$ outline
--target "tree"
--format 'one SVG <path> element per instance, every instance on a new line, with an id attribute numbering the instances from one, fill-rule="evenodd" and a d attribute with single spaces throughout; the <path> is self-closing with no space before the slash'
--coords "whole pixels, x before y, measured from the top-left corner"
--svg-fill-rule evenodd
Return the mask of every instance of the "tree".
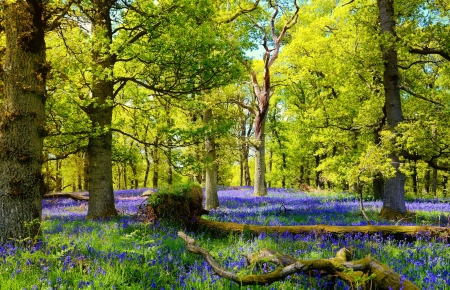
<path id="1" fill-rule="evenodd" d="M 4 99 L 1 112 L 0 135 L 0 166 L 1 170 L 0 181 L 0 243 L 4 243 L 10 240 L 17 241 L 24 241 L 29 238 L 33 239 L 40 235 L 40 224 L 42 209 L 42 197 L 45 191 L 41 170 L 43 141 L 45 133 L 45 102 L 46 98 L 45 87 L 46 80 L 50 67 L 46 61 L 44 37 L 47 17 L 44 13 L 44 1 L 36 0 L 19 0 L 15 1 L 1 1 L 0 6 L 0 12 L 4 19 L 4 30 L 6 38 L 5 57 L 2 73 L 2 77 L 4 85 L 3 94 Z"/>
<path id="2" fill-rule="evenodd" d="M 254 195 L 259 196 L 267 195 L 265 176 L 266 165 L 265 160 L 265 124 L 269 108 L 270 98 L 273 93 L 273 87 L 271 83 L 271 68 L 279 54 L 281 46 L 287 31 L 297 22 L 299 7 L 295 0 L 293 1 L 294 10 L 287 19 L 283 27 L 277 32 L 276 22 L 280 17 L 279 13 L 282 8 L 280 1 L 268 1 L 268 9 L 273 11 L 268 23 L 268 27 L 265 27 L 254 20 L 250 18 L 256 28 L 262 35 L 262 45 L 264 49 L 263 64 L 263 76 L 261 85 L 258 81 L 257 75 L 247 62 L 244 62 L 250 73 L 254 96 L 258 103 L 256 108 L 237 102 L 239 104 L 252 112 L 255 116 L 254 124 L 255 154 Z"/>
<path id="3" fill-rule="evenodd" d="M 219 207 L 219 201 L 217 191 L 217 173 L 218 175 L 216 160 L 216 146 L 214 136 L 207 134 L 205 142 L 206 167 L 205 169 L 206 173 L 205 188 L 205 209 L 210 210 Z M 203 120 L 205 126 L 212 122 L 212 108 L 207 108 L 203 114 Z"/>
<path id="4" fill-rule="evenodd" d="M 381 47 L 384 66 L 383 80 L 387 126 L 394 133 L 397 127 L 403 120 L 402 109 L 400 95 L 400 78 L 397 53 L 395 46 L 395 39 L 396 35 L 395 28 L 395 21 L 394 2 L 391 0 L 378 0 L 380 27 L 380 33 L 383 42 Z M 381 210 L 381 215 L 390 219 L 396 216 L 402 216 L 406 213 L 406 209 L 404 195 L 405 174 L 400 171 L 400 160 L 398 154 L 393 150 L 389 155 L 392 165 L 395 170 L 395 176 L 386 178 L 383 199 L 383 206 Z"/>
<path id="5" fill-rule="evenodd" d="M 118 103 L 132 102 L 134 96 L 121 93 L 125 87 L 134 84 L 146 90 L 148 95 L 157 95 L 164 98 L 188 99 L 205 89 L 209 89 L 231 81 L 236 70 L 232 67 L 231 54 L 225 45 L 224 37 L 218 29 L 211 29 L 214 13 L 208 1 L 200 5 L 186 1 L 142 1 L 138 2 L 93 0 L 89 1 L 77 2 L 77 8 L 72 10 L 66 27 L 78 26 L 77 30 L 82 32 L 87 40 L 86 46 L 79 49 L 72 49 L 79 43 L 73 43 L 63 40 L 67 53 L 78 63 L 83 63 L 77 67 L 82 77 L 77 78 L 79 90 L 83 93 L 77 95 L 77 102 L 89 118 L 90 124 L 87 149 L 89 160 L 89 190 L 90 196 L 88 218 L 113 216 L 117 214 L 114 205 L 111 158 L 112 154 L 113 110 Z M 90 59 L 78 58 L 79 53 L 90 53 Z M 173 145 L 168 144 L 167 155 L 172 156 Z"/>

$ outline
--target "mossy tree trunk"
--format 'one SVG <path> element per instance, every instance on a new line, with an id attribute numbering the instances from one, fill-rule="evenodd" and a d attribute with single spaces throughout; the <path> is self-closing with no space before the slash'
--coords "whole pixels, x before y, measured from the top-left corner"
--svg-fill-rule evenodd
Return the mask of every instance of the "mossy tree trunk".
<path id="1" fill-rule="evenodd" d="M 364 226 L 340 226 L 318 225 L 279 226 L 250 225 L 246 224 L 241 224 L 229 222 L 222 222 L 207 220 L 197 216 L 196 223 L 200 226 L 209 229 L 218 230 L 230 233 L 241 233 L 246 232 L 258 235 L 262 232 L 265 233 L 277 233 L 281 234 L 286 232 L 294 234 L 314 232 L 337 234 L 355 233 L 374 234 L 394 235 L 403 238 L 407 235 L 414 236 L 426 235 L 434 237 L 440 237 L 444 240 L 450 240 L 450 228 L 446 227 L 422 226 L 374 226 L 370 225 Z"/>
<path id="2" fill-rule="evenodd" d="M 46 77 L 50 67 L 46 64 L 44 33 L 44 6 L 43 1 L 37 0 L 0 1 L 3 11 L 6 46 L 2 76 L 4 84 L 3 93 L 4 99 L 0 119 L 0 243 L 4 243 L 10 240 L 19 240 L 29 238 L 35 238 L 39 235 L 42 210 L 42 197 L 45 192 L 43 178 L 41 173 L 43 140 L 45 132 L 45 91 Z"/>

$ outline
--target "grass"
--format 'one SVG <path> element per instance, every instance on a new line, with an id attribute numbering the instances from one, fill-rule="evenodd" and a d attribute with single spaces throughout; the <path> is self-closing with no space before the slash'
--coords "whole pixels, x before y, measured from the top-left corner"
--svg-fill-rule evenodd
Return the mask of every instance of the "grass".
<path id="1" fill-rule="evenodd" d="M 139 195 L 143 190 L 116 191 L 116 206 L 124 214 L 117 218 L 106 221 L 85 221 L 87 207 L 82 203 L 62 198 L 56 201 L 43 200 L 43 239 L 40 243 L 21 248 L 9 244 L 0 246 L 0 289 L 240 289 L 237 285 L 218 277 L 201 257 L 187 252 L 184 242 L 177 238 L 177 230 L 185 230 L 180 226 L 161 223 L 152 225 L 135 221 L 132 216 L 143 199 Z M 284 234 L 278 235 L 261 234 L 254 238 L 247 234 L 237 235 L 219 235 L 209 232 L 191 233 L 201 245 L 210 251 L 225 268 L 241 273 L 249 273 L 253 271 L 245 266 L 245 255 L 267 247 L 303 259 L 331 258 L 342 247 L 353 247 L 356 260 L 369 254 L 388 265 L 423 289 L 450 289 L 450 245 L 424 237 L 412 242 L 395 240 L 375 235 L 342 235 L 338 237 L 317 234 L 297 235 Z M 358 200 L 348 195 L 309 195 L 288 191 L 271 189 L 267 197 L 258 198 L 251 196 L 251 189 L 221 190 L 219 194 L 221 207 L 211 212 L 208 218 L 216 220 L 275 225 L 308 224 L 366 224 L 358 212 Z M 427 224 L 449 226 L 450 206 L 449 202 L 416 200 L 407 204 L 408 209 L 416 213 L 416 222 L 399 222 L 403 224 Z M 287 279 L 268 286 L 253 286 L 248 289 L 325 289 L 328 281 L 311 276 L 293 275 Z M 380 209 L 381 203 L 368 201 L 364 204 L 375 224 L 387 224 L 377 218 L 376 212 Z M 339 282 L 333 289 L 352 289 Z M 261 271 L 269 271 L 273 267 L 267 263 Z"/>

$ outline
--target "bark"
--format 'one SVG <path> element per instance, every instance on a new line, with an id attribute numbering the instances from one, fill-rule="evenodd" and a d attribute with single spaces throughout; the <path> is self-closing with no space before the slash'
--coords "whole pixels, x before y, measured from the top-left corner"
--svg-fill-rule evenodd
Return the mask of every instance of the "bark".
<path id="1" fill-rule="evenodd" d="M 206 173 L 205 196 L 205 209 L 210 210 L 219 207 L 219 202 L 217 188 L 217 174 L 218 176 L 216 161 L 216 150 L 215 141 L 213 136 L 207 136 L 205 141 L 206 159 L 207 162 L 206 167 Z M 212 109 L 207 109 L 203 115 L 203 122 L 205 126 L 212 121 Z"/>
<path id="2" fill-rule="evenodd" d="M 363 287 L 370 285 L 374 285 L 376 289 L 395 289 L 414 290 L 419 288 L 384 264 L 369 256 L 359 260 L 351 261 L 352 256 L 352 252 L 345 248 L 340 249 L 337 253 L 335 257 L 328 259 L 306 260 L 299 260 L 293 257 L 273 251 L 269 249 L 265 249 L 258 253 L 247 256 L 247 260 L 250 265 L 254 265 L 270 261 L 280 266 L 273 271 L 266 274 L 261 274 L 239 275 L 221 267 L 207 250 L 197 245 L 195 240 L 184 233 L 180 231 L 178 235 L 186 244 L 188 251 L 201 255 L 211 267 L 215 273 L 222 277 L 232 281 L 241 286 L 248 285 L 269 285 L 274 282 L 282 280 L 295 273 L 309 275 L 311 271 L 318 271 L 323 275 L 335 276 L 347 283 L 352 287 L 357 284 L 356 281 L 374 275 Z"/>
<path id="3" fill-rule="evenodd" d="M 267 191 L 265 179 L 265 135 L 263 134 L 259 137 L 258 144 L 255 148 L 255 164 L 254 187 L 254 196 L 263 196 L 267 195 Z"/>
<path id="4" fill-rule="evenodd" d="M 382 44 L 382 57 L 384 64 L 384 70 L 383 81 L 385 98 L 386 112 L 386 118 L 389 129 L 394 133 L 398 124 L 403 121 L 400 94 L 400 76 L 398 66 L 397 52 L 395 48 L 395 40 L 396 36 L 395 29 L 395 18 L 393 0 L 378 0 L 379 15 L 380 23 L 380 32 L 384 39 L 388 43 Z M 399 171 L 400 161 L 396 152 L 391 152 L 389 157 L 392 161 L 392 165 L 395 170 L 395 176 L 386 179 L 381 215 L 388 219 L 405 216 L 406 212 L 404 194 L 405 174 Z"/>
<path id="5" fill-rule="evenodd" d="M 90 197 L 87 218 L 91 219 L 117 216 L 114 200 L 112 173 L 112 137 L 111 128 L 113 108 L 110 103 L 114 96 L 114 84 L 112 75 L 113 67 L 116 61 L 115 56 L 109 53 L 109 48 L 112 41 L 112 29 L 110 15 L 110 11 L 112 2 L 103 0 L 95 0 L 92 19 L 92 32 L 94 41 L 92 54 L 93 66 L 93 74 L 92 95 L 93 103 L 85 109 L 92 123 L 94 133 L 89 138 L 88 145 L 89 167 L 89 185 L 88 189 Z"/>
<path id="6" fill-rule="evenodd" d="M 338 226 L 316 225 L 284 226 L 274 226 L 252 225 L 240 224 L 229 222 L 221 222 L 206 220 L 197 216 L 196 221 L 198 225 L 210 229 L 214 229 L 231 233 L 238 233 L 247 232 L 258 235 L 262 232 L 265 233 L 277 233 L 281 234 L 286 232 L 294 234 L 313 232 L 336 234 L 355 233 L 374 234 L 393 235 L 396 237 L 403 238 L 406 236 L 428 235 L 434 237 L 440 237 L 449 240 L 450 238 L 450 228 L 446 227 L 420 226 L 373 226 L 369 225 L 365 226 Z"/>
<path id="7" fill-rule="evenodd" d="M 385 182 L 381 173 L 378 173 L 374 178 L 372 182 L 373 188 L 374 199 L 377 200 L 382 200 L 384 194 L 384 190 Z"/>
<path id="8" fill-rule="evenodd" d="M 413 166 L 413 172 L 411 177 L 412 179 L 413 191 L 415 196 L 419 195 L 418 194 L 418 176 L 417 167 L 417 163 L 418 162 L 414 161 Z"/>
<path id="9" fill-rule="evenodd" d="M 44 5 L 42 0 L 1 1 L 0 5 L 3 10 L 6 45 L 2 77 L 4 86 L 3 91 L 3 104 L 0 117 L 0 244 L 11 240 L 20 242 L 28 238 L 38 238 L 40 234 L 40 224 L 42 212 L 42 196 L 45 192 L 44 180 L 41 172 L 43 140 L 45 133 L 45 90 L 46 76 L 50 66 L 46 63 L 44 33 Z"/>
<path id="10" fill-rule="evenodd" d="M 112 178 L 112 136 L 111 131 L 107 130 L 108 131 L 97 136 L 93 136 L 89 137 L 88 149 L 89 163 L 89 180 L 88 184 L 89 198 L 90 196 L 87 218 L 90 219 L 117 216 L 117 211 L 115 207 Z M 112 107 L 96 107 L 96 113 L 89 114 L 93 123 L 100 128 L 104 129 L 111 124 L 112 114 Z"/>

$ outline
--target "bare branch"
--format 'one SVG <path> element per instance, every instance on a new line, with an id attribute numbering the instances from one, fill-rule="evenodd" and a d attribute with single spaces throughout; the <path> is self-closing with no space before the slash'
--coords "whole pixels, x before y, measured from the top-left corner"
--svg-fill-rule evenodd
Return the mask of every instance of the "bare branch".
<path id="1" fill-rule="evenodd" d="M 449 53 L 444 51 L 444 50 L 432 48 L 425 47 L 423 48 L 413 48 L 409 49 L 409 52 L 415 54 L 428 55 L 435 54 L 439 55 L 449 61 L 450 61 L 450 55 Z"/>

